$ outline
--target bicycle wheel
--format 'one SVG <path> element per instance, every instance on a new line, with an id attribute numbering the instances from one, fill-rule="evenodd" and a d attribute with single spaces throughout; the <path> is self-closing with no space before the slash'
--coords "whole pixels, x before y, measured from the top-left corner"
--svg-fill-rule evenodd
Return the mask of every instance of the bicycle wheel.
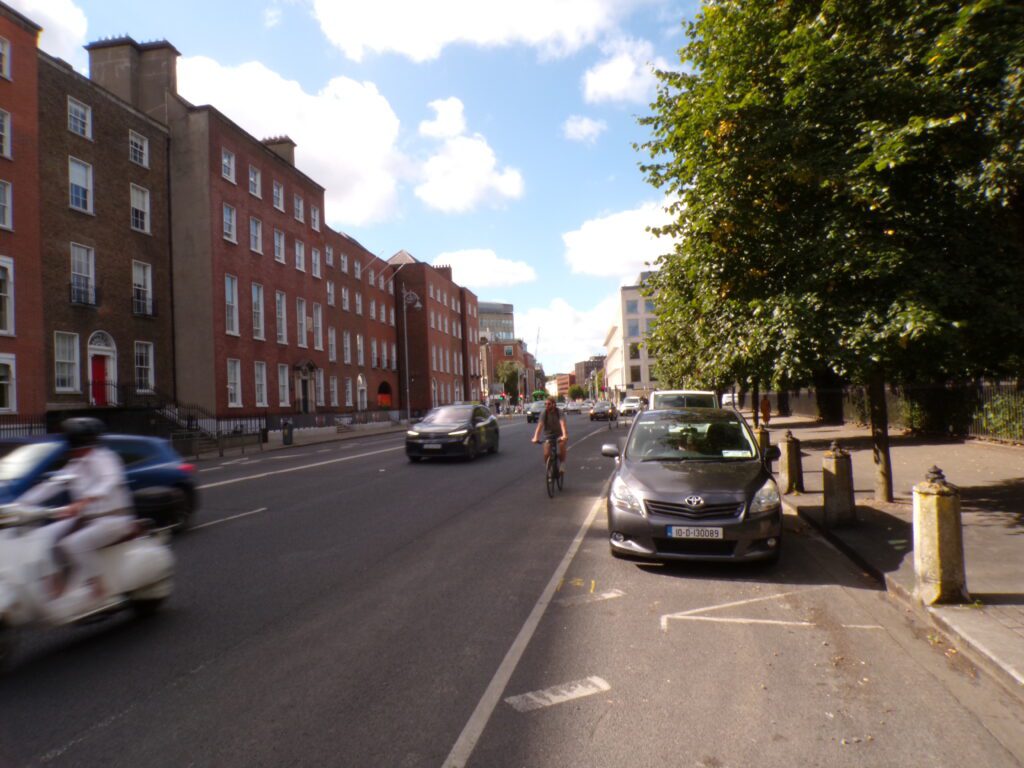
<path id="1" fill-rule="evenodd" d="M 556 458 L 555 465 L 555 469 L 557 486 L 560 492 L 562 490 L 564 481 L 564 475 L 561 470 L 560 463 Z"/>
<path id="2" fill-rule="evenodd" d="M 555 458 L 549 457 L 546 467 L 546 489 L 549 497 L 553 498 L 555 487 L 557 470 Z"/>

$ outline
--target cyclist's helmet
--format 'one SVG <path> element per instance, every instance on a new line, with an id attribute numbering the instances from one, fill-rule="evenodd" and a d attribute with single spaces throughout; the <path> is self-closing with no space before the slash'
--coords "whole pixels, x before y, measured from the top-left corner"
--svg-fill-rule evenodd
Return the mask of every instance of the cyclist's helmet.
<path id="1" fill-rule="evenodd" d="M 105 428 L 103 423 L 99 419 L 88 417 L 78 417 L 65 420 L 61 426 L 71 448 L 73 449 L 87 447 L 95 445 Z"/>

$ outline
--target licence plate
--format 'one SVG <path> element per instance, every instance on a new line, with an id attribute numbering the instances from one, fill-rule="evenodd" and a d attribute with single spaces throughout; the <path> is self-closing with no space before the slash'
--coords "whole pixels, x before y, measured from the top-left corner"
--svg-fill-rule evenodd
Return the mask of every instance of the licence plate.
<path id="1" fill-rule="evenodd" d="M 423 448 L 427 450 L 440 450 L 443 446 L 439 443 L 424 443 Z"/>
<path id="2" fill-rule="evenodd" d="M 719 527 L 690 526 L 667 526 L 668 537 L 678 539 L 723 539 L 723 529 Z"/>

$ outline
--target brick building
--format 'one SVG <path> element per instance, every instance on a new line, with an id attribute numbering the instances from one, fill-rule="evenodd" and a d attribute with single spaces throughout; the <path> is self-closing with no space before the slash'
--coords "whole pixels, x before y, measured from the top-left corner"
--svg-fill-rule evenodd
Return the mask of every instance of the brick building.
<path id="1" fill-rule="evenodd" d="M 488 367 L 488 377 L 491 400 L 500 399 L 502 394 L 515 403 L 518 397 L 528 399 L 536 386 L 535 358 L 527 349 L 526 345 L 521 339 L 490 341 L 486 344 L 487 350 L 484 356 L 485 363 Z M 515 364 L 519 372 L 517 390 L 516 392 L 507 391 L 504 383 L 498 374 L 499 368 L 504 361 Z"/>
<path id="2" fill-rule="evenodd" d="M 48 301 L 43 324 L 48 410 L 124 405 L 157 392 L 173 393 L 174 381 L 167 128 L 60 61 L 39 51 L 38 70 L 41 207 L 41 256 L 43 288 Z"/>
<path id="3" fill-rule="evenodd" d="M 21 417 L 41 415 L 45 409 L 47 390 L 45 369 L 42 302 L 42 271 L 40 265 L 40 221 L 38 60 L 37 49 L 39 26 L 0 2 L 0 414 L 17 414 Z"/>

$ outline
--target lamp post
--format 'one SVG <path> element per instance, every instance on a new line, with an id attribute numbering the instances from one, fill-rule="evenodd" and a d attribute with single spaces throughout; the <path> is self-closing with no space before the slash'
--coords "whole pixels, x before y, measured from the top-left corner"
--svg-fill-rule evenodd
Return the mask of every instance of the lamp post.
<path id="1" fill-rule="evenodd" d="M 407 316 L 407 308 L 412 304 L 416 310 L 422 309 L 422 304 L 418 295 L 414 292 L 406 289 L 403 283 L 402 288 L 403 338 L 404 352 L 405 386 L 407 417 L 407 422 L 411 423 L 410 381 L 409 376 L 408 337 Z"/>

